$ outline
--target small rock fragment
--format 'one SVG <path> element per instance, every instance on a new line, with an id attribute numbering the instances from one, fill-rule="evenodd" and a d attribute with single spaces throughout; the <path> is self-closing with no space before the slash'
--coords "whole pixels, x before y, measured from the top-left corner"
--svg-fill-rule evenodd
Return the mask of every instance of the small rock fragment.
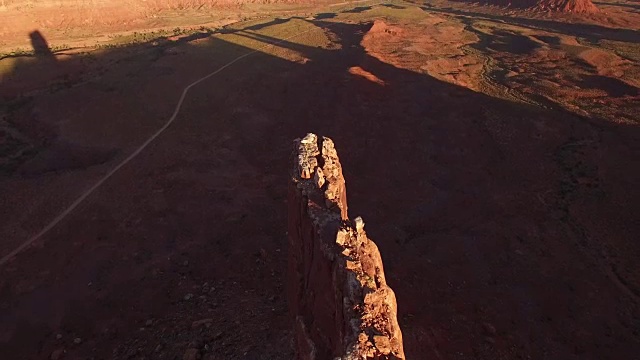
<path id="1" fill-rule="evenodd" d="M 192 348 L 188 348 L 190 349 L 187 349 L 183 356 L 183 360 L 196 360 L 199 358 L 199 354 L 198 349 Z"/>
<path id="2" fill-rule="evenodd" d="M 390 341 L 388 337 L 379 335 L 374 335 L 373 338 L 374 344 L 377 349 L 382 353 L 386 355 L 392 352 Z"/>
<path id="3" fill-rule="evenodd" d="M 203 325 L 210 324 L 213 322 L 213 319 L 209 318 L 205 319 L 199 320 L 192 322 L 192 328 L 196 328 Z"/>
<path id="4" fill-rule="evenodd" d="M 347 242 L 348 238 L 348 233 L 349 232 L 342 230 L 338 232 L 336 238 L 336 242 L 337 244 L 342 246 Z"/>
<path id="5" fill-rule="evenodd" d="M 78 337 L 79 338 L 76 338 L 72 341 L 76 344 L 80 344 L 82 341 L 82 339 Z"/>
<path id="6" fill-rule="evenodd" d="M 318 168 L 318 169 L 314 174 L 314 182 L 318 188 L 322 188 L 325 182 L 325 179 L 323 174 L 320 168 Z"/>
<path id="7" fill-rule="evenodd" d="M 194 295 L 190 293 L 189 293 L 185 295 L 184 298 L 185 301 L 188 301 L 192 299 Z"/>
<path id="8" fill-rule="evenodd" d="M 315 134 L 311 133 L 307 133 L 306 135 L 300 142 L 304 144 L 312 144 L 317 143 L 317 137 Z"/>
<path id="9" fill-rule="evenodd" d="M 63 335 L 59 333 L 56 335 L 56 340 L 58 340 L 62 339 Z"/>
<path id="10" fill-rule="evenodd" d="M 296 142 L 298 151 L 297 161 L 298 173 L 302 179 L 310 179 L 313 173 L 318 166 L 318 162 L 315 156 L 316 156 L 320 153 L 317 144 L 317 137 L 315 134 L 309 133 L 302 139 Z"/>
<path id="11" fill-rule="evenodd" d="M 364 332 L 360 332 L 358 336 L 358 341 L 361 343 L 366 343 L 368 341 L 368 337 Z"/>
<path id="12" fill-rule="evenodd" d="M 365 223 L 364 222 L 362 218 L 362 217 L 359 216 L 354 219 L 356 230 L 359 232 L 361 232 L 364 228 Z"/>
<path id="13" fill-rule="evenodd" d="M 50 356 L 50 360 L 58 360 L 62 358 L 64 354 L 64 348 L 60 348 L 53 351 Z"/>
<path id="14" fill-rule="evenodd" d="M 484 323 L 483 324 L 483 329 L 486 334 L 492 336 L 496 335 L 497 331 L 496 328 L 490 323 L 486 322 Z"/>

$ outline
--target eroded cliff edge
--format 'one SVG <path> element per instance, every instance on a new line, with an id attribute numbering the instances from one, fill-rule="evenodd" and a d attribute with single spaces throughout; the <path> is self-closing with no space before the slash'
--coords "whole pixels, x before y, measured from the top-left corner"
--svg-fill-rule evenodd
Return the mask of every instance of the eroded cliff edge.
<path id="1" fill-rule="evenodd" d="M 303 138 L 294 140 L 291 176 L 288 195 L 289 285 L 289 307 L 295 326 L 296 359 L 318 359 L 405 359 L 401 332 L 397 320 L 397 306 L 394 292 L 386 283 L 382 260 L 376 244 L 367 237 L 363 220 L 359 217 L 352 221 L 348 219 L 345 182 L 340 162 L 332 140 L 325 137 L 319 138 L 312 133 Z"/>

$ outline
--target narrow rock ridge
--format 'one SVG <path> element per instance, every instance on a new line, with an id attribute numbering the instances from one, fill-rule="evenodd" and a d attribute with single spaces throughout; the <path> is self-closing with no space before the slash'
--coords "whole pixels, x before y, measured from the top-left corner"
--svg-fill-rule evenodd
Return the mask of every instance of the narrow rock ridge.
<path id="1" fill-rule="evenodd" d="M 289 305 L 295 328 L 296 359 L 305 360 L 343 359 L 405 359 L 401 332 L 397 320 L 397 308 L 395 294 L 386 283 L 381 256 L 375 243 L 367 237 L 362 218 L 348 219 L 345 183 L 340 162 L 332 140 L 323 136 L 321 140 L 314 134 L 308 134 L 303 138 L 294 141 L 293 164 L 288 200 L 289 212 L 288 226 L 289 252 Z"/>

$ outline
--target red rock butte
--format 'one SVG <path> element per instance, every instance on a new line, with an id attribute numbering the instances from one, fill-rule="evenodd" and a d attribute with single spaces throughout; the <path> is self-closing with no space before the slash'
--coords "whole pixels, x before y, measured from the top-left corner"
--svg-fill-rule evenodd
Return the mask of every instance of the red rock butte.
<path id="1" fill-rule="evenodd" d="M 305 138 L 296 140 L 292 160 L 293 166 L 288 198 L 289 209 L 288 228 L 289 250 L 289 307 L 294 326 L 296 359 L 304 360 L 321 359 L 405 359 L 401 331 L 398 324 L 396 299 L 393 291 L 386 283 L 381 256 L 375 243 L 368 238 L 365 232 L 363 220 L 359 217 L 350 222 L 347 215 L 346 188 L 340 162 L 331 139 L 324 137 L 320 140 L 315 134 L 308 134 Z"/>

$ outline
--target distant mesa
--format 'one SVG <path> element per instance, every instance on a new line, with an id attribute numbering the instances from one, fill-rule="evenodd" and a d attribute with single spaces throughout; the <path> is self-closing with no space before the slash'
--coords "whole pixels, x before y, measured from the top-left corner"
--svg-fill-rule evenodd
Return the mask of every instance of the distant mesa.
<path id="1" fill-rule="evenodd" d="M 480 2 L 489 5 L 504 6 L 518 8 L 535 8 L 541 10 L 574 13 L 594 13 L 599 11 L 597 7 L 593 4 L 591 0 L 485 0 Z"/>

